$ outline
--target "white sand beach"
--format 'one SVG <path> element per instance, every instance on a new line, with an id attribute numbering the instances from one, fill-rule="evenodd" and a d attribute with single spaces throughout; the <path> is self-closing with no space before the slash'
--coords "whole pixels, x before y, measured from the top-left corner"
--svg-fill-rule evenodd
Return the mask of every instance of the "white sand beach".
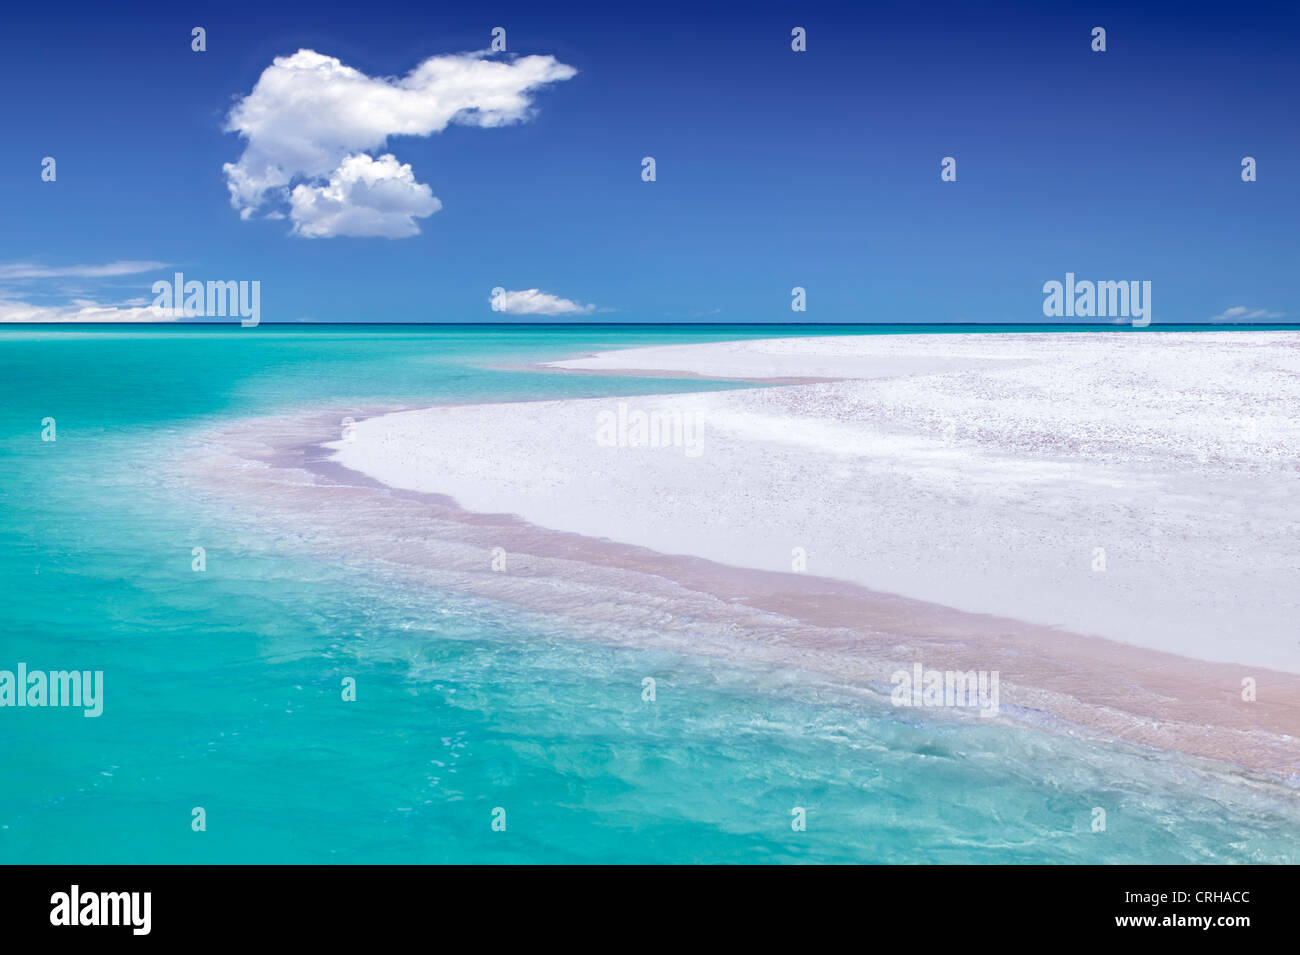
<path id="1" fill-rule="evenodd" d="M 724 391 L 423 408 L 339 406 L 240 421 L 201 433 L 179 463 L 191 484 L 284 531 L 283 544 L 423 588 L 496 600 L 575 639 L 723 659 L 776 686 L 799 681 L 889 704 L 892 675 L 916 667 L 1000 673 L 1001 711 L 995 719 L 1100 741 L 1202 757 L 1300 784 L 1300 636 L 1296 632 L 1298 435 L 1292 419 L 1300 393 L 1300 349 L 1287 333 L 891 335 L 754 341 L 633 349 L 555 362 L 553 374 L 642 374 L 783 382 Z M 982 719 L 957 707 L 931 717 Z"/>
<path id="2" fill-rule="evenodd" d="M 359 423 L 350 439 L 333 445 L 337 462 L 392 487 L 448 495 L 467 511 L 515 514 L 534 525 L 739 567 L 790 573 L 803 553 L 803 572 L 964 611 L 996 615 L 1188 657 L 1300 673 L 1300 371 L 1300 340 L 1288 332 L 895 335 L 766 340 L 631 349 L 554 363 L 558 370 L 597 372 L 643 371 L 756 380 L 801 378 L 837 380 L 710 393 L 442 407 L 378 416 Z M 638 445 L 637 412 L 686 426 L 657 446 Z"/>

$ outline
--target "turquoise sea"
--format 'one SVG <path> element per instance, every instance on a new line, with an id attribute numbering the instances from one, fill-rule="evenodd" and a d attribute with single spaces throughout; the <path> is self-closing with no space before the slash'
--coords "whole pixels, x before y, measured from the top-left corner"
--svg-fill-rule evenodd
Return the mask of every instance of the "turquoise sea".
<path id="1" fill-rule="evenodd" d="M 0 707 L 0 863 L 607 862 L 1300 862 L 1300 789 L 1209 764 L 1025 729 L 931 720 L 801 680 L 713 660 L 571 640 L 562 623 L 473 596 L 414 586 L 375 568 L 312 556 L 308 528 L 282 527 L 223 510 L 189 484 L 179 460 L 203 429 L 251 416 L 355 404 L 477 402 L 733 387 L 737 384 L 537 373 L 525 363 L 620 346 L 784 335 L 964 331 L 963 327 L 667 326 L 406 326 L 120 327 L 2 327 L 0 335 L 0 669 L 104 671 L 104 715 L 90 720 L 75 709 Z M 191 571 L 193 542 L 210 541 L 207 572 Z M 641 700 L 644 674 L 658 678 L 656 702 Z M 342 678 L 356 678 L 357 701 L 341 702 Z M 57 441 L 42 441 L 43 419 L 55 418 Z M 206 810 L 206 832 L 191 829 L 194 807 Z M 806 809 L 806 831 L 792 829 L 792 808 Z M 496 808 L 505 809 L 505 832 L 491 827 Z M 1105 831 L 1094 831 L 1095 808 L 1105 810 Z"/>

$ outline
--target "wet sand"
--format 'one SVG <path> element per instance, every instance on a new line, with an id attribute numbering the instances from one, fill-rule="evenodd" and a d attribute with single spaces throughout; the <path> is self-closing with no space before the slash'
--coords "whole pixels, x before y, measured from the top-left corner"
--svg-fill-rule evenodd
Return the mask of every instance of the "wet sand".
<path id="1" fill-rule="evenodd" d="M 208 437 L 205 454 L 191 465 L 233 495 L 291 525 L 298 524 L 315 552 L 346 555 L 409 580 L 508 602 L 525 610 L 560 616 L 587 639 L 751 662 L 772 670 L 815 675 L 835 686 L 888 695 L 891 674 L 920 662 L 928 669 L 1000 671 L 1001 712 L 994 722 L 1013 722 L 1068 735 L 1176 751 L 1294 780 L 1300 767 L 1300 675 L 1235 664 L 1213 663 L 992 615 L 970 613 L 814 575 L 755 570 L 536 526 L 510 514 L 466 511 L 445 495 L 394 489 L 333 461 L 326 443 L 339 437 L 339 415 L 255 419 Z M 965 710 L 925 710 L 934 718 L 980 718 Z M 1257 701 L 1241 700 L 1242 678 L 1256 680 Z"/>

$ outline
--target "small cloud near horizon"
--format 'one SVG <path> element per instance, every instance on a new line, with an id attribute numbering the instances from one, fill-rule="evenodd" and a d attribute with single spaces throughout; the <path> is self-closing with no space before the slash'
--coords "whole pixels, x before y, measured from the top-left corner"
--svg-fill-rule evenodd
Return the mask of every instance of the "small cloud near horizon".
<path id="1" fill-rule="evenodd" d="M 493 311 L 521 315 L 558 315 L 589 314 L 597 310 L 594 304 L 583 304 L 536 289 L 509 291 L 499 287 L 492 291 L 489 301 Z"/>
<path id="2" fill-rule="evenodd" d="M 1261 309 L 1251 309 L 1244 306 L 1235 306 L 1227 309 L 1223 312 L 1209 319 L 1211 321 L 1242 320 L 1277 319 L 1285 317 L 1285 313 Z"/>
<path id="3" fill-rule="evenodd" d="M 132 323 L 175 321 L 185 316 L 174 310 L 168 309 L 156 310 L 149 306 L 127 305 L 104 305 L 86 300 L 79 299 L 66 306 L 42 306 L 14 300 L 0 300 L 0 324 L 37 323 Z"/>
<path id="4" fill-rule="evenodd" d="M 150 307 L 150 300 L 142 296 L 134 296 L 115 304 L 105 304 L 77 292 L 63 304 L 38 304 L 22 300 L 26 296 L 21 292 L 17 298 L 0 295 L 0 324 L 33 323 L 120 323 L 174 321 L 184 316 L 166 310 L 156 311 Z M 0 263 L 0 281 L 26 282 L 31 280 L 79 278 L 84 279 L 100 279 L 139 274 L 169 268 L 167 263 L 148 260 L 120 260 L 98 265 L 48 266 L 30 262 Z M 46 299 L 59 297 L 47 294 Z"/>

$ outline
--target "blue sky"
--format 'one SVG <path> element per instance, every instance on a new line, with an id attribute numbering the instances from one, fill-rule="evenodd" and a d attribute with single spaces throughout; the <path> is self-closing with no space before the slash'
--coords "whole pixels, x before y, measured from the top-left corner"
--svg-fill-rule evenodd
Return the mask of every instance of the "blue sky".
<path id="1" fill-rule="evenodd" d="M 1297 321 L 1300 238 L 1300 7 L 1296 3 L 1089 5 L 952 3 L 675 5 L 369 4 L 362 11 L 341 4 L 47 5 L 15 8 L 0 39 L 7 135 L 0 157 L 0 307 L 68 308 L 73 302 L 117 305 L 152 298 L 151 283 L 180 269 L 189 280 L 259 280 L 263 321 L 498 321 L 515 317 L 609 321 L 1042 322 L 1043 283 L 1072 273 L 1091 280 L 1150 280 L 1155 322 L 1203 321 L 1232 309 Z M 225 128 L 230 111 L 277 59 L 308 48 L 371 77 L 403 77 L 429 57 L 487 50 L 493 26 L 505 27 L 508 52 L 494 60 L 548 55 L 577 74 L 530 91 L 526 120 L 493 128 L 452 124 L 428 135 L 393 135 L 366 155 L 393 154 L 442 204 L 405 238 L 293 236 L 290 218 L 239 217 L 222 166 L 239 161 L 247 143 Z M 594 308 L 577 315 L 510 316 L 489 308 L 492 288 L 538 290 Z M 114 275 L 79 274 L 121 261 L 167 265 Z M 807 288 L 808 311 L 791 313 L 791 287 Z M 1241 182 L 1241 157 L 1257 158 L 1258 182 Z M 940 159 L 957 158 L 957 182 L 940 182 Z M 807 28 L 808 51 L 790 50 L 791 27 Z M 656 157 L 657 182 L 641 181 L 641 157 Z M 1090 50 L 1092 27 L 1107 28 L 1107 52 Z M 207 52 L 191 51 L 191 27 L 207 29 Z M 57 181 L 41 181 L 42 157 L 56 158 Z"/>

